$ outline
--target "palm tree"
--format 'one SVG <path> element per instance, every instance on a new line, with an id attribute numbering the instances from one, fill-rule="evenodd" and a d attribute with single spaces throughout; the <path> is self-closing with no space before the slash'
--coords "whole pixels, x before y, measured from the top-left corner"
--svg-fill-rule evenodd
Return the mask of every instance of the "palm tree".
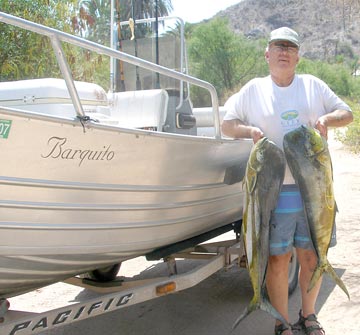
<path id="1" fill-rule="evenodd" d="M 131 38 L 131 33 L 130 29 L 121 30 L 120 21 L 136 20 L 158 16 L 167 16 L 173 8 L 171 0 L 80 0 L 78 3 L 78 15 L 72 19 L 73 27 L 76 34 L 101 44 L 108 45 L 110 42 L 110 31 L 112 22 L 111 17 L 112 11 L 115 12 L 116 31 L 114 35 L 114 42 L 116 38 L 117 49 L 122 50 L 122 40 Z M 112 85 L 116 91 L 124 91 L 125 87 L 123 65 L 121 61 L 116 60 L 114 65 L 115 71 L 115 81 Z M 136 38 L 145 36 L 152 28 L 147 24 L 143 24 L 136 27 L 135 49 L 137 50 L 136 42 Z M 158 50 L 158 44 L 156 44 L 156 50 Z M 156 23 L 156 32 L 158 25 Z"/>
<path id="2" fill-rule="evenodd" d="M 158 16 L 164 16 L 169 15 L 169 13 L 173 8 L 171 0 L 145 0 L 141 1 L 129 0 L 123 0 L 125 6 L 131 10 L 125 14 L 131 15 L 132 6 L 134 7 L 135 19 L 139 19 L 146 18 L 155 17 L 155 13 L 156 5 L 158 6 Z M 127 16 L 130 17 L 132 16 Z"/>
<path id="3" fill-rule="evenodd" d="M 72 21 L 73 28 L 76 34 L 88 39 L 104 44 L 109 40 L 109 28 L 111 20 L 111 0 L 80 0 L 78 3 L 78 15 L 73 18 Z M 156 7 L 157 5 L 157 12 L 159 16 L 167 16 L 172 9 L 172 0 L 114 0 L 117 20 L 123 21 L 127 21 L 131 18 L 135 20 L 146 18 L 155 17 Z"/>

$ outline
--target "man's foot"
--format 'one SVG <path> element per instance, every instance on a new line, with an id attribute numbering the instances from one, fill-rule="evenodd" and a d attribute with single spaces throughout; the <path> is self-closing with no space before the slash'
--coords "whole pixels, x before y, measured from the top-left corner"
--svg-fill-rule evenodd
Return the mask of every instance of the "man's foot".
<path id="1" fill-rule="evenodd" d="M 275 330 L 274 331 L 275 335 L 293 335 L 293 333 L 290 327 L 283 324 L 280 324 L 275 326 Z"/>
<path id="2" fill-rule="evenodd" d="M 317 317 L 315 314 L 311 314 L 306 317 L 302 316 L 302 312 L 300 309 L 299 315 L 299 319 L 293 328 L 296 329 L 302 328 L 305 332 L 308 335 L 325 335 L 325 331 L 317 319 Z"/>

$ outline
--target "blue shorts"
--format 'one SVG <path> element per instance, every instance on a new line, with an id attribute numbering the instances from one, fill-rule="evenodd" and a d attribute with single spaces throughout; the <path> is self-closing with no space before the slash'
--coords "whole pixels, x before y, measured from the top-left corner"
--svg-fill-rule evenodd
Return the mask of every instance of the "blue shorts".
<path id="1" fill-rule="evenodd" d="M 309 229 L 303 207 L 301 196 L 297 185 L 283 185 L 276 208 L 272 215 L 270 223 L 270 255 L 278 255 L 285 254 L 291 251 L 293 247 L 298 248 L 314 250 L 313 244 L 311 238 Z M 334 228 L 330 245 L 330 247 L 336 245 L 336 229 L 334 224 Z"/>

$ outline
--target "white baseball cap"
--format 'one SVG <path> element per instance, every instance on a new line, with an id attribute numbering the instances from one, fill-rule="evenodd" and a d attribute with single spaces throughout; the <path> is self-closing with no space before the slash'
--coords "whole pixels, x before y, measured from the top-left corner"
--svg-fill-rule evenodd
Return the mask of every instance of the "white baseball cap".
<path id="1" fill-rule="evenodd" d="M 300 45 L 299 36 L 297 32 L 287 27 L 282 27 L 272 31 L 270 34 L 270 38 L 268 42 L 269 44 L 276 41 L 288 41 L 294 44 L 298 47 L 300 47 Z"/>

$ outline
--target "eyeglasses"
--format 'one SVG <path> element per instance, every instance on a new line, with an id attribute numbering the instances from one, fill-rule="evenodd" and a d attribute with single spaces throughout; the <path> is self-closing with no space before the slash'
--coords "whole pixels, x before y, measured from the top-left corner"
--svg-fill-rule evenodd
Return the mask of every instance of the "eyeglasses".
<path id="1" fill-rule="evenodd" d="M 298 52 L 298 48 L 297 47 L 282 45 L 276 45 L 272 47 L 271 46 L 271 50 L 277 53 L 286 52 L 287 52 L 292 55 L 297 53 Z"/>

